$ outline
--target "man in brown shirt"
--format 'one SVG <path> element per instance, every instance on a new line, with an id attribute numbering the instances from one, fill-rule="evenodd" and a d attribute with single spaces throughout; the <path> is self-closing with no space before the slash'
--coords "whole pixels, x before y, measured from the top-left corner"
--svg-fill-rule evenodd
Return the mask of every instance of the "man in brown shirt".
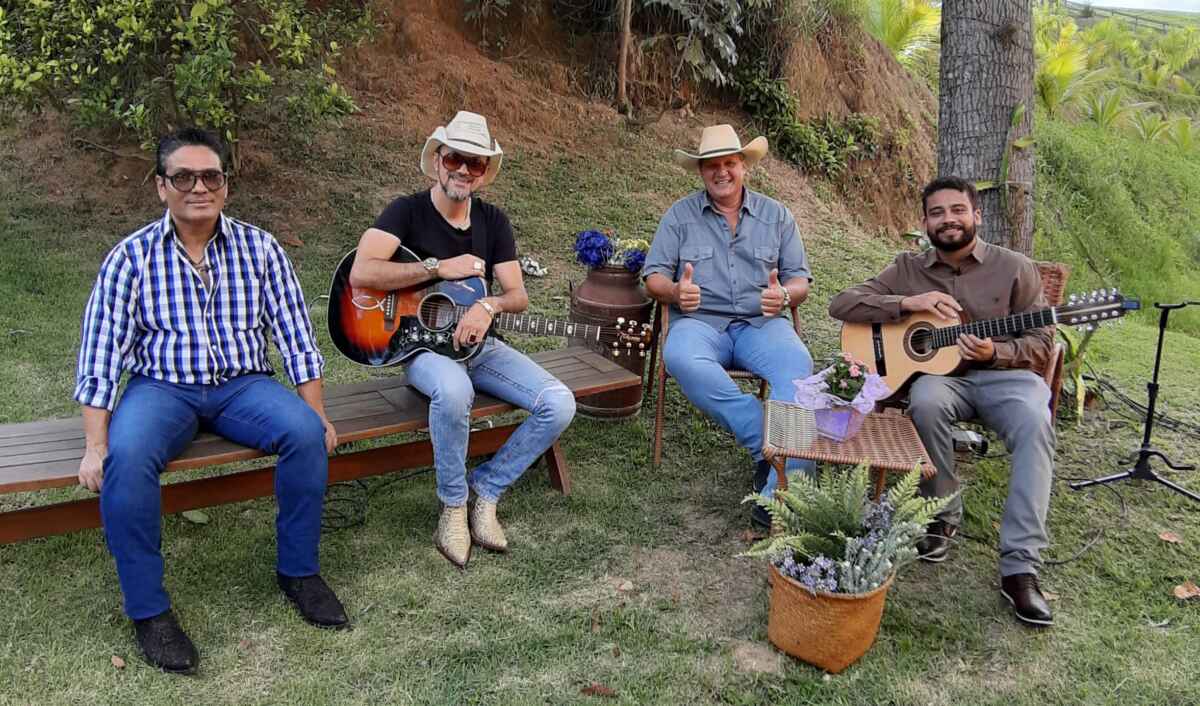
<path id="1" fill-rule="evenodd" d="M 1015 337 L 980 338 L 965 333 L 958 338 L 958 348 L 971 367 L 960 376 L 920 375 L 910 387 L 909 412 L 938 473 L 922 483 L 923 496 L 948 496 L 959 490 L 953 455 L 952 425 L 959 420 L 977 418 L 998 434 L 1013 455 L 1009 492 L 1000 529 L 1001 591 L 1021 621 L 1036 625 L 1052 625 L 1052 614 L 1036 582 L 1041 550 L 1049 544 L 1045 527 L 1053 468 L 1055 437 L 1049 410 L 1050 392 L 1039 373 L 1053 352 L 1053 329 L 1030 329 Z M 837 319 L 854 322 L 888 322 L 902 319 L 912 312 L 929 312 L 947 319 L 946 325 L 957 324 L 961 312 L 967 320 L 991 319 L 1046 308 L 1037 267 L 1028 257 L 975 238 L 981 217 L 974 185 L 953 176 L 933 180 L 922 192 L 923 224 L 933 248 L 924 253 L 902 252 L 879 276 L 836 295 L 828 312 Z M 961 496 L 955 495 L 918 547 L 922 560 L 943 562 L 962 517 Z"/>

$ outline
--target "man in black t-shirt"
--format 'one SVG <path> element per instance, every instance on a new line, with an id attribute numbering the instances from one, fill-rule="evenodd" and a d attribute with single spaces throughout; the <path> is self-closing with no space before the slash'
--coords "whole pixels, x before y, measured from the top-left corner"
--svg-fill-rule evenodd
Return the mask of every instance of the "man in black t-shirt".
<path id="1" fill-rule="evenodd" d="M 421 171 L 436 183 L 428 190 L 394 200 L 361 237 L 350 277 L 351 286 L 389 290 L 419 287 L 436 281 L 483 277 L 489 286 L 497 279 L 503 293 L 480 298 L 464 312 L 453 333 L 454 346 L 482 344 L 482 351 L 463 363 L 433 352 L 418 353 L 405 366 L 408 382 L 430 398 L 430 430 L 442 510 L 434 540 L 436 548 L 457 567 L 466 568 L 472 543 L 494 551 L 507 552 L 507 539 L 495 513 L 499 497 L 553 442 L 572 420 L 576 403 L 570 390 L 531 359 L 487 333 L 498 312 L 521 312 L 528 304 L 511 225 L 502 210 L 471 195 L 495 180 L 504 153 L 490 137 L 484 117 L 461 110 L 447 126 L 437 128 L 424 144 L 420 160 Z M 469 430 L 469 417 L 476 389 L 530 411 L 532 413 L 495 454 L 466 477 L 465 465 Z M 403 263 L 390 261 L 401 244 L 423 261 Z M 477 496 L 468 516 L 469 489 Z"/>

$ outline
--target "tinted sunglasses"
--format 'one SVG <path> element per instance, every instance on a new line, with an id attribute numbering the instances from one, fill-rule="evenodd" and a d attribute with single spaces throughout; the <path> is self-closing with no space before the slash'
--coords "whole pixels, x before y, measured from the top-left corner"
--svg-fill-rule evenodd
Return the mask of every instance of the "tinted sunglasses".
<path id="1" fill-rule="evenodd" d="M 441 154 L 441 161 L 444 168 L 451 172 L 458 171 L 464 164 L 467 168 L 468 174 L 473 177 L 482 177 L 486 171 L 488 164 L 488 159 L 483 157 L 476 157 L 463 155 L 456 152 L 445 152 Z"/>
<path id="2" fill-rule="evenodd" d="M 181 192 L 189 192 L 193 190 L 198 179 L 202 181 L 209 191 L 216 191 L 224 187 L 227 182 L 227 175 L 220 171 L 212 170 L 198 172 L 182 171 L 169 175 L 162 175 L 175 189 Z"/>

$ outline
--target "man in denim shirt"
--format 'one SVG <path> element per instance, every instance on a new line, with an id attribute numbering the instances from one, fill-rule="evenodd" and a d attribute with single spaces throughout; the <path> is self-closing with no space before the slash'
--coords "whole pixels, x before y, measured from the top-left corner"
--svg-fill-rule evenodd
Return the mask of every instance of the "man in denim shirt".
<path id="1" fill-rule="evenodd" d="M 743 147 L 731 125 L 705 127 L 697 154 L 675 150 L 675 160 L 683 167 L 698 170 L 705 188 L 683 197 L 670 207 L 660 222 L 642 272 L 649 294 L 670 307 L 671 323 L 663 351 L 663 362 L 688 399 L 732 434 L 756 462 L 753 490 L 771 493 L 776 482 L 762 454 L 763 407 L 754 395 L 744 393 L 726 371 L 727 367 L 748 370 L 768 381 L 773 399 L 792 399 L 795 380 L 811 374 L 813 360 L 783 311 L 808 297 L 811 276 L 805 251 L 793 216 L 783 204 L 743 186 L 745 175 L 767 153 L 767 139 L 760 136 Z M 763 509 L 755 506 L 754 520 L 765 525 L 770 523 Z"/>

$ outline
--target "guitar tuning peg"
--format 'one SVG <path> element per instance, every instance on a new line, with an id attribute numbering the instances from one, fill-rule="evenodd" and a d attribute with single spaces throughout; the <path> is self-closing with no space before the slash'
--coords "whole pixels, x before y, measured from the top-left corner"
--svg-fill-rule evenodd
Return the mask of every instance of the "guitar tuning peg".
<path id="1" fill-rule="evenodd" d="M 630 322 L 630 327 L 635 329 L 638 325 L 638 321 L 634 320 Z"/>
<path id="2" fill-rule="evenodd" d="M 624 322 L 626 321 L 624 317 L 617 317 L 619 318 L 615 322 L 619 325 L 617 326 L 622 326 L 626 323 Z"/>
<path id="3" fill-rule="evenodd" d="M 646 353 L 643 349 L 642 351 L 639 351 L 639 356 L 640 358 L 644 358 L 646 357 Z"/>

